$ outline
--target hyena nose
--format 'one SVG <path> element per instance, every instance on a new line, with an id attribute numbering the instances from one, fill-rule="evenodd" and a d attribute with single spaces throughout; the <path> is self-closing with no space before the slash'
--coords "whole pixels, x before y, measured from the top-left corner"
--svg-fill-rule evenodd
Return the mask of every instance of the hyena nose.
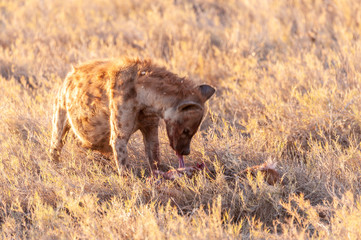
<path id="1" fill-rule="evenodd" d="M 184 150 L 180 153 L 183 155 L 189 155 L 190 153 L 190 148 L 185 148 L 187 149 L 182 149 Z"/>

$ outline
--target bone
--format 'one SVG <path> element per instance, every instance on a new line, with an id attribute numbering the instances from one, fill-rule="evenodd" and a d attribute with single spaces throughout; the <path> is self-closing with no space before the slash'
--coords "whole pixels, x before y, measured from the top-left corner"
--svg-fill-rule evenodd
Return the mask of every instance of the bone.
<path id="1" fill-rule="evenodd" d="M 251 167 L 248 168 L 240 172 L 241 176 L 242 177 L 246 177 L 248 173 L 255 177 L 259 171 L 263 173 L 266 181 L 269 185 L 274 185 L 278 182 L 280 182 L 281 178 L 279 173 L 276 169 L 276 164 L 270 163 L 264 163 L 264 164 Z"/>

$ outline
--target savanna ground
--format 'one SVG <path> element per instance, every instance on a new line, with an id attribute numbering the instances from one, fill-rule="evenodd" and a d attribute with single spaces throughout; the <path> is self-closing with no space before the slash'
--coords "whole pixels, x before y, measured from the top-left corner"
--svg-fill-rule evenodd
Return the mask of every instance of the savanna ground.
<path id="1" fill-rule="evenodd" d="M 126 1 L 104 0 L 81 1 L 59 0 L 44 1 L 32 0 L 0 0 L 0 226 L 2 239 L 112 239 L 236 239 L 240 238 L 301 239 L 313 238 L 356 239 L 361 237 L 361 95 L 361 40 L 361 2 L 357 0 L 289 0 L 222 1 L 212 0 L 160 1 L 148 0 Z M 98 154 L 79 147 L 75 139 L 70 136 L 62 152 L 62 162 L 57 165 L 49 160 L 52 111 L 55 94 L 71 66 L 90 59 L 115 57 L 132 56 L 148 58 L 182 76 L 187 76 L 200 83 L 207 83 L 217 87 L 217 94 L 209 101 L 209 112 L 199 132 L 192 141 L 192 154 L 185 159 L 188 166 L 204 160 L 210 170 L 193 178 L 155 184 L 147 180 L 149 174 L 140 133 L 133 135 L 129 146 L 129 159 L 133 173 L 128 177 L 117 176 L 114 161 L 107 161 Z M 267 161 L 276 162 L 285 183 L 271 186 L 264 182 L 260 174 L 255 177 L 241 178 L 239 172 L 247 168 Z M 177 166 L 177 158 L 170 148 L 163 125 L 160 131 L 161 157 L 164 166 L 169 169 Z"/>

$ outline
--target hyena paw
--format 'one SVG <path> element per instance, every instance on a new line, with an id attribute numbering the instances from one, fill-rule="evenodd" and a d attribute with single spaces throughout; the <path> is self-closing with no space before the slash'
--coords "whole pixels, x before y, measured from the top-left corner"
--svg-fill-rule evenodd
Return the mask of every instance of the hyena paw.
<path id="1" fill-rule="evenodd" d="M 57 163 L 59 162 L 60 154 L 58 150 L 54 148 L 50 150 L 50 154 L 51 160 Z"/>

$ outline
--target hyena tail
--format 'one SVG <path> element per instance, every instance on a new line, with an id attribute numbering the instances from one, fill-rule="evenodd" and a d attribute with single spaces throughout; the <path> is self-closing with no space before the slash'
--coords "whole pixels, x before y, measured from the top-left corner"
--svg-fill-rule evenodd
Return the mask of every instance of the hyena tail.
<path id="1" fill-rule="evenodd" d="M 51 160 L 58 162 L 60 156 L 61 150 L 65 142 L 67 134 L 70 129 L 70 125 L 68 120 L 67 117 L 67 113 L 65 105 L 65 101 L 63 101 L 63 100 L 60 94 L 56 100 L 54 107 L 54 112 L 52 124 L 52 135 L 50 151 L 51 156 Z"/>

